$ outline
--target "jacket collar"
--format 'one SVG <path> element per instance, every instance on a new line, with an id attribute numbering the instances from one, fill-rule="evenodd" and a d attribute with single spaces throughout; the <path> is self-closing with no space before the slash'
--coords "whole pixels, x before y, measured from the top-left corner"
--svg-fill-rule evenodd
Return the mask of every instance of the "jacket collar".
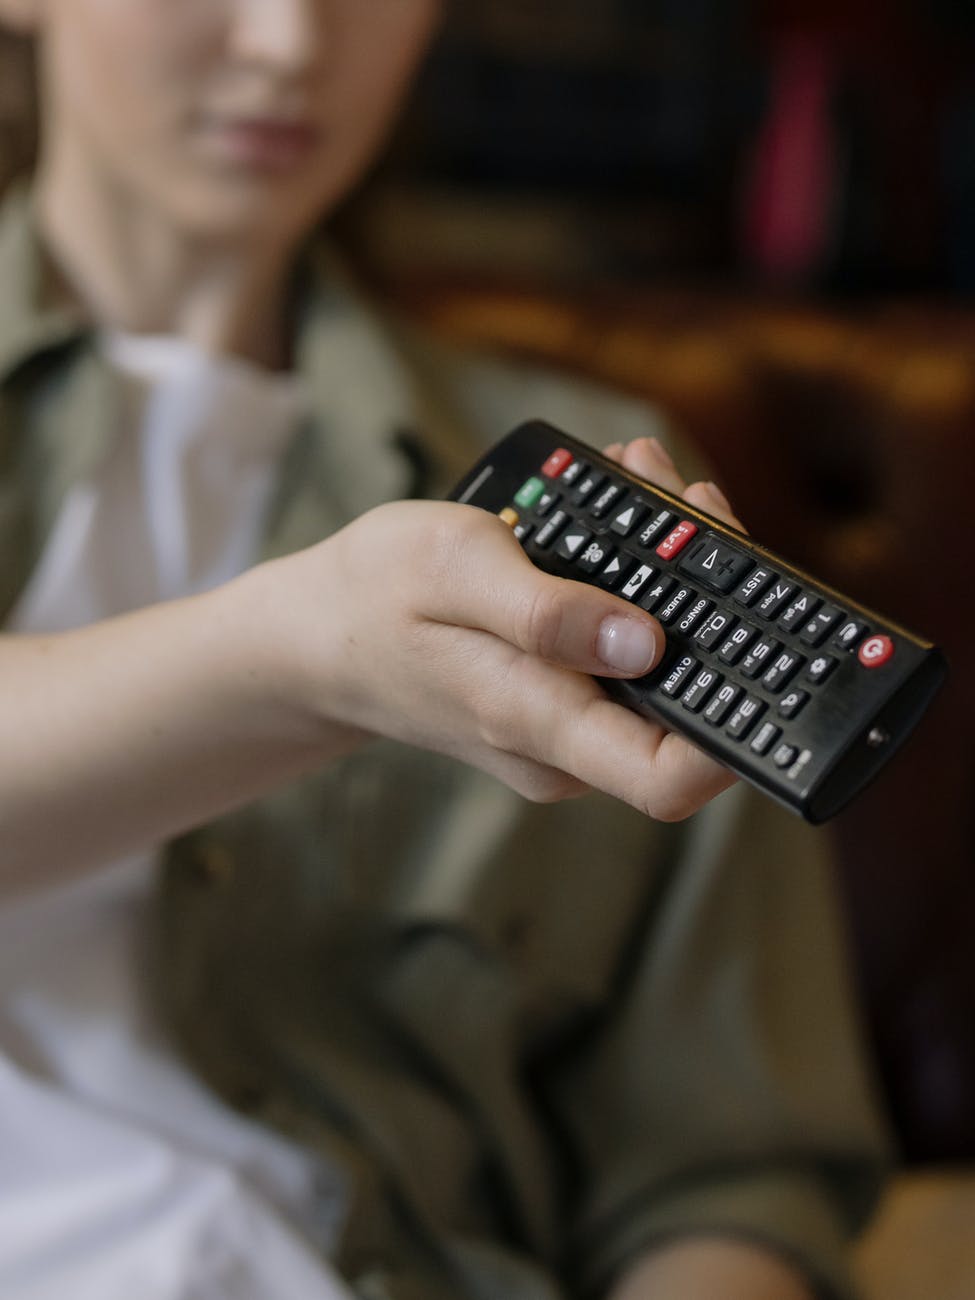
<path id="1" fill-rule="evenodd" d="M 319 241 L 299 263 L 298 321 L 295 356 L 296 370 L 308 389 L 310 417 L 284 458 L 277 502 L 271 512 L 265 550 L 269 556 L 307 545 L 379 503 L 409 495 L 438 494 L 465 469 L 471 453 L 457 438 L 458 418 L 437 396 L 436 367 L 417 366 L 408 341 L 412 331 L 389 321 L 369 304 L 340 258 Z M 47 431 L 42 455 L 49 465 L 49 514 L 73 481 L 92 469 L 108 445 L 115 413 L 111 372 L 92 342 L 93 328 L 79 307 L 51 294 L 52 277 L 37 231 L 29 188 L 19 185 L 4 198 L 0 226 L 0 396 L 29 363 L 71 354 L 80 364 L 71 366 L 63 416 Z"/>

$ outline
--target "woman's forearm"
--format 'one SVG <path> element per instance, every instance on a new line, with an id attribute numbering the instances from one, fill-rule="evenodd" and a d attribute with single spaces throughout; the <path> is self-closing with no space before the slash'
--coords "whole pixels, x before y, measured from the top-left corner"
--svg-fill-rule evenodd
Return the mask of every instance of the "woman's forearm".
<path id="1" fill-rule="evenodd" d="M 0 637 L 0 885 L 35 881 L 74 871 L 151 844 L 240 804 L 354 746 L 362 733 L 315 718 L 293 701 L 267 648 L 274 638 L 254 634 L 262 626 L 261 584 L 242 580 L 208 594 L 162 605 L 73 632 L 49 636 Z"/>

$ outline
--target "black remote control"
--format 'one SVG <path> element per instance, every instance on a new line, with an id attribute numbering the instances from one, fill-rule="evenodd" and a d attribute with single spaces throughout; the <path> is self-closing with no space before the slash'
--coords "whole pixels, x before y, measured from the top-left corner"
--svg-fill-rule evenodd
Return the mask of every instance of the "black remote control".
<path id="1" fill-rule="evenodd" d="M 638 680 L 599 679 L 614 698 L 689 738 L 736 773 L 815 824 L 832 817 L 883 767 L 918 721 L 947 673 L 941 650 L 832 589 L 724 523 L 621 468 L 599 452 L 542 421 L 519 426 L 481 459 L 452 492 L 450 498 L 501 514 L 513 528 L 531 560 L 549 573 L 599 584 L 653 614 L 667 631 L 667 650 L 655 671 Z"/>

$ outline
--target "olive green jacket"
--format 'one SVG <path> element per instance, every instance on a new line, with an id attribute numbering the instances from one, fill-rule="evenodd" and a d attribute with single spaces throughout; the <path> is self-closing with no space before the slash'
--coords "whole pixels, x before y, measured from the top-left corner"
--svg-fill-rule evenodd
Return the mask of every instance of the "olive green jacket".
<path id="1" fill-rule="evenodd" d="M 887 1145 L 861 1054 L 824 837 L 742 787 L 681 826 L 659 826 L 598 795 L 559 806 L 533 806 L 479 772 L 390 743 L 376 743 L 325 772 L 182 838 L 168 848 L 147 948 L 149 977 L 178 1046 L 225 1098 L 313 1145 L 342 1177 L 343 1202 L 333 1258 L 363 1296 L 386 1300 L 531 1300 L 599 1296 L 640 1252 L 682 1234 L 723 1233 L 764 1243 L 798 1262 L 825 1297 L 848 1294 L 843 1244 L 873 1203 Z M 371 313 L 327 259 L 311 258 L 303 286 L 297 360 L 315 411 L 286 454 L 264 544 L 268 556 L 310 544 L 374 504 L 413 492 L 443 494 L 482 446 L 525 416 L 542 416 L 593 442 L 632 437 L 653 425 L 647 411 L 579 383 L 457 355 Z M 24 198 L 8 200 L 0 241 L 0 606 L 7 611 L 28 577 L 66 490 L 96 466 L 115 422 L 119 388 L 78 313 L 45 302 L 43 265 Z"/>

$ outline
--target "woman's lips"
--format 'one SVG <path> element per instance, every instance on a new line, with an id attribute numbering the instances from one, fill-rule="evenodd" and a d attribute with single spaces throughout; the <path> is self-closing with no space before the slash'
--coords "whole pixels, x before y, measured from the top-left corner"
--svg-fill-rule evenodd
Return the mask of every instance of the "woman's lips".
<path id="1" fill-rule="evenodd" d="M 285 171 L 305 160 L 315 147 L 319 136 L 317 128 L 303 121 L 267 118 L 233 118 L 210 120 L 208 133 L 225 156 L 240 164 L 262 170 Z"/>

